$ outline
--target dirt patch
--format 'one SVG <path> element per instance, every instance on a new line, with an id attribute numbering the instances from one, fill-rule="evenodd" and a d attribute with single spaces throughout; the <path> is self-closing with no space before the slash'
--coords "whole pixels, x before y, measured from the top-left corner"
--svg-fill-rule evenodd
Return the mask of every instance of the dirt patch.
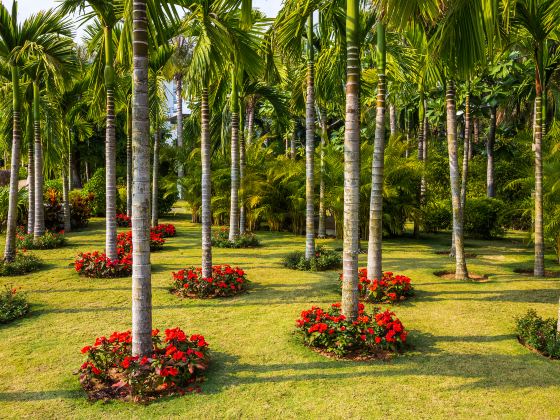
<path id="1" fill-rule="evenodd" d="M 534 273 L 533 268 L 515 268 L 513 273 L 524 275 L 530 277 L 534 277 Z M 558 271 L 545 270 L 545 277 L 548 278 L 560 278 L 560 272 Z"/>
<path id="2" fill-rule="evenodd" d="M 490 281 L 487 274 L 486 274 L 469 273 L 469 281 L 480 283 L 485 283 Z M 449 280 L 455 280 L 455 272 L 453 271 L 437 271 L 433 274 L 441 278 L 443 278 Z"/>
<path id="3" fill-rule="evenodd" d="M 378 360 L 385 361 L 389 361 L 395 356 L 394 352 L 384 350 L 377 351 L 374 353 L 354 352 L 341 356 L 335 354 L 319 348 L 309 347 L 313 351 L 325 357 L 332 359 L 340 360 L 361 362 L 366 361 Z"/>
<path id="4" fill-rule="evenodd" d="M 465 258 L 471 259 L 472 258 L 476 258 L 478 255 L 475 253 L 470 252 L 466 252 L 465 254 Z M 449 250 L 438 250 L 434 252 L 434 253 L 438 255 L 449 255 Z"/>

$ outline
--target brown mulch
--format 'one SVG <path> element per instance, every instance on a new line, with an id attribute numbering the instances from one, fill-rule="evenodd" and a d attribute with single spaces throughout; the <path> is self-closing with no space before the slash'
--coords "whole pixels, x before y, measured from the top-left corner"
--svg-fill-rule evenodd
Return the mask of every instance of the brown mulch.
<path id="1" fill-rule="evenodd" d="M 483 283 L 488 282 L 490 281 L 488 277 L 489 276 L 485 274 L 469 273 L 469 280 L 473 282 Z M 449 280 L 455 280 L 455 272 L 453 271 L 444 271 L 442 272 L 435 272 L 434 275 Z"/>

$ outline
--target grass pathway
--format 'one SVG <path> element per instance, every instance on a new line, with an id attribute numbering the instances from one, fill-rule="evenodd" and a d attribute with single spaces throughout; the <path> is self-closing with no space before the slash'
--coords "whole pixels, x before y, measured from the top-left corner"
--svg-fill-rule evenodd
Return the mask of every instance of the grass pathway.
<path id="1" fill-rule="evenodd" d="M 153 327 L 161 329 L 179 326 L 189 333 L 202 333 L 210 344 L 214 360 L 201 394 L 165 399 L 146 406 L 119 403 L 87 403 L 74 372 L 82 362 L 81 347 L 100 335 L 130 328 L 130 279 L 100 280 L 79 278 L 70 263 L 78 252 L 103 248 L 103 220 L 95 219 L 87 230 L 70 234 L 70 245 L 64 249 L 37 252 L 48 264 L 47 270 L 5 281 L 23 286 L 33 304 L 33 315 L 0 328 L 0 418 L 38 417 L 43 418 L 170 418 L 174 417 L 193 418 L 370 418 L 519 417 L 560 418 L 560 362 L 547 360 L 520 347 L 513 335 L 513 317 L 532 307 L 544 316 L 555 316 L 559 294 L 558 279 L 538 280 L 512 273 L 514 267 L 531 264 L 532 252 L 517 238 L 500 241 L 467 241 L 467 247 L 479 256 L 468 261 L 470 270 L 491 275 L 488 283 L 473 284 L 440 279 L 432 272 L 454 267 L 446 256 L 433 253 L 445 247 L 450 239 L 442 234 L 419 241 L 408 239 L 389 240 L 384 243 L 385 269 L 410 276 L 417 290 L 417 297 L 394 308 L 406 327 L 416 349 L 389 362 L 376 361 L 359 363 L 327 359 L 303 347 L 293 334 L 295 321 L 300 311 L 314 304 L 324 306 L 339 300 L 338 272 L 316 273 L 295 272 L 281 267 L 281 257 L 293 249 L 304 249 L 304 238 L 288 234 L 258 233 L 265 246 L 256 250 L 214 250 L 214 262 L 241 266 L 255 284 L 248 294 L 224 300 L 180 300 L 168 292 L 171 271 L 200 263 L 200 229 L 181 216 L 162 221 L 176 223 L 178 236 L 168 239 L 163 251 L 153 254 Z M 341 246 L 340 241 L 318 241 L 333 247 Z"/>

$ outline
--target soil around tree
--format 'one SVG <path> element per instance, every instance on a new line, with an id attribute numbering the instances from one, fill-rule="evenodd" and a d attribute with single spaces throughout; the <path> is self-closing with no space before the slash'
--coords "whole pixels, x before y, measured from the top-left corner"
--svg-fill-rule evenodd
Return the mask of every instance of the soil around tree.
<path id="1" fill-rule="evenodd" d="M 490 282 L 489 276 L 486 274 L 480 274 L 469 272 L 469 277 L 467 281 L 482 283 Z M 441 278 L 449 280 L 455 280 L 455 271 L 437 271 L 433 273 L 433 274 Z"/>
<path id="2" fill-rule="evenodd" d="M 519 274 L 530 277 L 534 277 L 534 273 L 533 268 L 521 267 L 517 268 L 514 268 L 513 271 L 514 273 Z M 544 277 L 549 278 L 560 278 L 560 271 L 545 270 L 545 274 Z"/>
<path id="3" fill-rule="evenodd" d="M 478 254 L 471 252 L 465 252 L 465 258 L 471 259 L 473 258 L 477 258 L 478 256 Z M 449 255 L 449 250 L 438 250 L 434 252 L 434 254 L 439 255 Z"/>

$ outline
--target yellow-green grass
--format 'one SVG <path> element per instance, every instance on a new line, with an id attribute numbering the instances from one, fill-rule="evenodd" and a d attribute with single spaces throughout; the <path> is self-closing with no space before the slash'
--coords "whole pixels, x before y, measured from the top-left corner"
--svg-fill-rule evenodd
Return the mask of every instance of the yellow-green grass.
<path id="1" fill-rule="evenodd" d="M 432 418 L 521 417 L 556 418 L 560 416 L 560 362 L 548 360 L 520 346 L 513 334 L 514 317 L 533 307 L 543 316 L 555 316 L 559 292 L 557 279 L 540 280 L 512 273 L 515 267 L 531 265 L 532 250 L 522 243 L 522 235 L 499 241 L 467 241 L 468 247 L 479 255 L 469 261 L 469 268 L 480 274 L 491 274 L 489 283 L 469 283 L 437 278 L 432 272 L 454 267 L 447 256 L 433 253 L 448 246 L 449 235 L 439 235 L 417 240 L 406 238 L 384 241 L 384 269 L 411 276 L 418 296 L 393 308 L 410 332 L 409 338 L 415 349 L 390 361 L 351 362 L 328 359 L 302 346 L 294 332 L 294 322 L 301 310 L 338 301 L 338 272 L 311 273 L 291 271 L 280 266 L 284 254 L 304 247 L 304 238 L 288 234 L 258 232 L 264 247 L 250 250 L 214 249 L 214 261 L 242 266 L 254 283 L 250 293 L 233 298 L 217 300 L 182 300 L 168 292 L 172 271 L 200 263 L 200 227 L 190 223 L 183 214 L 164 220 L 177 224 L 178 237 L 168 239 L 163 250 L 153 254 L 153 328 L 181 327 L 188 333 L 202 333 L 211 346 L 213 360 L 202 393 L 164 399 L 146 406 L 120 402 L 87 402 L 74 373 L 82 362 L 81 347 L 92 342 L 96 336 L 130 328 L 130 279 L 97 280 L 78 277 L 71 264 L 77 252 L 104 248 L 103 220 L 97 219 L 84 231 L 69 234 L 69 247 L 48 251 L 34 251 L 48 263 L 44 270 L 25 276 L 0 281 L 22 286 L 32 304 L 32 315 L 0 328 L 0 417 L 19 418 L 329 418 Z M 323 240 L 328 246 L 341 247 L 340 241 Z"/>

